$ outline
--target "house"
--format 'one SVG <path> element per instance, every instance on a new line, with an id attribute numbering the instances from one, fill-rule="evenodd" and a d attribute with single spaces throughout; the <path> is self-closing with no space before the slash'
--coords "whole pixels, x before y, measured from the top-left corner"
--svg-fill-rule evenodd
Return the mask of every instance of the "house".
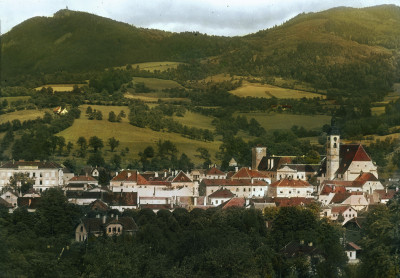
<path id="1" fill-rule="evenodd" d="M 256 197 L 263 197 L 266 195 L 268 188 L 268 183 L 262 180 L 246 179 L 203 179 L 201 183 L 200 182 L 200 187 L 199 191 L 201 196 L 207 196 L 207 197 L 218 190 L 222 188 L 226 189 L 232 192 L 237 197 L 251 198 Z"/>
<path id="2" fill-rule="evenodd" d="M 65 186 L 65 190 L 76 190 L 81 191 L 90 189 L 98 186 L 98 180 L 90 176 L 75 176 L 68 180 L 66 185 Z"/>
<path id="3" fill-rule="evenodd" d="M 59 106 L 53 109 L 53 113 L 59 115 L 64 115 L 68 113 L 68 110 L 65 108 L 61 108 L 63 107 Z"/>
<path id="4" fill-rule="evenodd" d="M 374 190 L 373 195 L 372 193 L 371 199 L 374 201 L 371 203 L 381 203 L 385 204 L 394 197 L 397 192 L 399 192 L 394 189 L 386 189 L 388 188 L 381 190 Z"/>
<path id="5" fill-rule="evenodd" d="M 195 181 L 199 182 L 200 183 L 202 179 L 206 177 L 206 170 L 204 169 L 193 169 L 190 174 L 192 180 Z"/>
<path id="6" fill-rule="evenodd" d="M 342 205 L 348 205 L 355 209 L 357 211 L 359 211 L 367 208 L 369 204 L 364 195 L 355 194 L 351 194 L 347 199 L 342 202 Z"/>
<path id="7" fill-rule="evenodd" d="M 93 204 L 97 199 L 105 203 L 112 209 L 116 209 L 122 212 L 127 209 L 136 209 L 138 206 L 138 197 L 137 192 L 107 192 L 99 191 L 95 192 L 85 191 L 67 191 L 66 194 L 69 202 L 79 205 L 87 206 Z"/>
<path id="8" fill-rule="evenodd" d="M 1 197 L 0 198 L 0 208 L 4 208 L 8 210 L 8 211 L 10 214 L 13 210 L 13 205 L 8 202 Z"/>
<path id="9" fill-rule="evenodd" d="M 18 207 L 17 206 L 18 194 L 9 190 L 5 192 L 0 196 L 0 197 L 4 199 L 7 202 L 14 208 Z"/>
<path id="10" fill-rule="evenodd" d="M 359 261 L 358 257 L 361 250 L 361 247 L 356 244 L 353 242 L 348 242 L 345 247 L 345 251 L 348 258 L 348 263 L 351 264 L 357 264 Z"/>
<path id="11" fill-rule="evenodd" d="M 9 179 L 15 174 L 20 173 L 25 174 L 34 181 L 33 188 L 39 192 L 46 190 L 52 187 L 61 187 L 63 184 L 63 171 L 64 167 L 56 162 L 44 161 L 25 161 L 21 160 L 19 161 L 10 161 L 0 166 L 0 189 L 9 184 Z"/>
<path id="12" fill-rule="evenodd" d="M 205 178 L 210 179 L 225 179 L 226 177 L 226 173 L 222 172 L 222 171 L 215 167 L 211 167 L 207 172 L 206 171 Z"/>
<path id="13" fill-rule="evenodd" d="M 249 180 L 247 181 L 255 180 L 264 181 L 268 183 L 272 182 L 271 181 L 271 179 L 269 178 L 264 174 L 257 170 L 253 170 L 246 167 L 242 167 L 242 168 L 233 174 L 230 178 L 230 179 L 235 180 Z"/>
<path id="14" fill-rule="evenodd" d="M 288 197 L 286 198 L 296 197 L 313 198 L 314 187 L 306 181 L 302 180 L 286 179 L 282 179 L 284 180 L 279 180 L 271 184 L 268 189 L 268 196 L 271 197 Z"/>
<path id="15" fill-rule="evenodd" d="M 113 192 L 132 192 L 136 189 L 143 185 L 143 186 L 147 184 L 147 180 L 136 170 L 123 170 L 110 181 L 110 187 Z"/>
<path id="16" fill-rule="evenodd" d="M 250 204 L 248 199 L 241 197 L 233 197 L 233 198 L 225 202 L 218 206 L 218 207 L 222 209 L 226 209 L 235 207 L 242 208 L 248 207 Z"/>
<path id="17" fill-rule="evenodd" d="M 235 193 L 234 195 L 230 190 L 222 188 L 219 189 L 208 196 L 208 204 L 217 206 L 227 201 L 228 201 L 234 197 L 235 197 Z"/>
<path id="18" fill-rule="evenodd" d="M 353 208 L 351 206 L 345 205 L 340 205 L 338 206 L 334 206 L 330 208 L 324 209 L 323 210 L 323 215 L 334 221 L 337 221 L 344 225 L 349 221 L 357 217 L 357 211 Z"/>
<path id="19" fill-rule="evenodd" d="M 288 178 L 296 179 L 305 181 L 310 179 L 317 174 L 318 169 L 320 165 L 318 164 L 282 164 L 277 170 L 277 175 L 276 173 L 277 180 Z"/>
<path id="20" fill-rule="evenodd" d="M 95 218 L 85 218 L 80 220 L 80 222 L 75 229 L 75 240 L 78 242 L 82 242 L 88 239 L 89 235 L 97 237 L 101 236 L 105 234 L 109 236 L 117 236 L 123 234 L 129 234 L 131 235 L 136 232 L 138 228 L 135 222 L 132 217 L 119 217 L 118 215 L 109 217 L 105 216 L 101 217 L 99 215 Z"/>
<path id="21" fill-rule="evenodd" d="M 171 182 L 171 186 L 174 188 L 181 188 L 185 187 L 191 190 L 192 193 L 190 194 L 193 196 L 198 196 L 199 194 L 198 187 L 198 183 L 193 181 L 189 178 L 188 174 L 186 174 L 182 171 L 178 171 L 180 172 L 173 178 Z"/>
<path id="22" fill-rule="evenodd" d="M 252 168 L 259 171 L 263 174 L 267 176 L 271 181 L 272 182 L 279 180 L 278 174 L 277 171 L 284 165 L 292 164 L 294 160 L 297 157 L 293 156 L 281 156 L 269 155 L 262 157 L 262 158 L 258 164 L 258 168 Z"/>
<path id="23" fill-rule="evenodd" d="M 155 212 L 157 212 L 162 209 L 172 210 L 174 207 L 174 203 L 172 198 L 158 197 L 139 197 L 139 205 L 141 209 L 147 208 L 151 209 Z"/>

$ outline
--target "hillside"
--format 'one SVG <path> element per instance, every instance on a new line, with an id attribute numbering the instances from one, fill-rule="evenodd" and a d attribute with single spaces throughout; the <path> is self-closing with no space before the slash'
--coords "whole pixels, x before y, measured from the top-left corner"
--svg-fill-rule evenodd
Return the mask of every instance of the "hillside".
<path id="1" fill-rule="evenodd" d="M 170 61 L 191 63 L 196 60 L 203 61 L 203 67 L 194 66 L 194 73 L 186 76 L 197 77 L 220 73 L 229 73 L 233 75 L 262 77 L 273 86 L 273 77 L 282 77 L 312 84 L 312 91 L 334 89 L 346 92 L 363 94 L 367 92 L 374 98 L 379 99 L 382 93 L 389 90 L 391 86 L 400 76 L 399 64 L 400 32 L 400 7 L 392 5 L 383 5 L 362 9 L 346 8 L 340 7 L 317 13 L 300 14 L 282 25 L 242 37 L 229 38 L 225 37 L 209 36 L 193 32 L 175 33 L 139 28 L 109 19 L 86 13 L 66 10 L 59 11 L 52 17 L 38 17 L 32 18 L 15 27 L 2 37 L 3 65 L 3 80 L 9 81 L 19 76 L 28 75 L 39 76 L 43 73 L 66 72 L 83 72 L 136 63 L 158 61 Z M 337 91 L 331 90 L 330 95 L 337 95 Z"/>

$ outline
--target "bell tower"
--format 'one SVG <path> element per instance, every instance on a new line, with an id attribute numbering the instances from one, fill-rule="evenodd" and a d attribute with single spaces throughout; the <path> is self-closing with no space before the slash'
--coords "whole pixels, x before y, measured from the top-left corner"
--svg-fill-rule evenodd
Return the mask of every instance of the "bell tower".
<path id="1" fill-rule="evenodd" d="M 267 149 L 266 147 L 258 146 L 257 146 L 252 148 L 252 169 L 254 170 L 258 170 L 258 167 L 262 159 L 262 158 L 266 156 Z"/>
<path id="2" fill-rule="evenodd" d="M 335 174 L 339 167 L 340 144 L 340 136 L 338 128 L 335 125 L 335 120 L 336 119 L 332 118 L 331 125 L 331 130 L 327 137 L 326 163 L 326 179 L 328 180 L 332 180 L 336 178 Z"/>

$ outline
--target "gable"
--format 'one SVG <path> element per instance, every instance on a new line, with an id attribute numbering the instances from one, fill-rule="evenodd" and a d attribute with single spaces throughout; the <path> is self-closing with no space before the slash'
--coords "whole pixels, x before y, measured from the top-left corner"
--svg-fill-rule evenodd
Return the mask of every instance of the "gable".
<path id="1" fill-rule="evenodd" d="M 192 182 L 192 180 L 182 171 L 180 171 L 176 177 L 171 181 L 173 182 Z"/>

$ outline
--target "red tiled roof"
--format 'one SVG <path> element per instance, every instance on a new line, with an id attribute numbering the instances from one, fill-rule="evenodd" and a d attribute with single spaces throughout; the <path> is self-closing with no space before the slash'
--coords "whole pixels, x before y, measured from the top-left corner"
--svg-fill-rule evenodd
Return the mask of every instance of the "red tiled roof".
<path id="1" fill-rule="evenodd" d="M 356 244 L 353 242 L 348 242 L 346 248 L 346 250 L 350 250 L 353 249 L 357 251 L 361 250 L 361 247 Z"/>
<path id="2" fill-rule="evenodd" d="M 320 195 L 328 195 L 330 193 L 342 193 L 346 192 L 346 188 L 343 186 L 334 186 L 334 187 L 330 185 L 324 185 Z"/>
<path id="3" fill-rule="evenodd" d="M 251 180 L 245 179 L 238 180 L 222 179 L 203 179 L 201 183 L 206 186 L 266 186 L 267 184 L 266 182 L 258 180 L 253 180 L 252 184 Z"/>
<path id="4" fill-rule="evenodd" d="M 147 184 L 147 180 L 142 176 L 135 170 L 126 170 L 122 171 L 110 181 L 114 182 L 119 181 L 135 182 L 138 184 Z"/>
<path id="5" fill-rule="evenodd" d="M 294 197 L 290 198 L 274 198 L 273 200 L 277 207 L 282 207 L 297 206 L 309 204 L 314 202 L 315 201 L 311 198 L 297 197 Z"/>
<path id="6" fill-rule="evenodd" d="M 365 151 L 361 144 L 343 144 L 341 145 L 340 146 L 340 164 L 337 173 L 342 174 L 346 172 L 352 161 L 371 161 L 371 159 Z"/>
<path id="7" fill-rule="evenodd" d="M 332 207 L 331 211 L 332 213 L 336 213 L 341 214 L 349 208 L 351 206 L 336 206 Z"/>
<path id="8" fill-rule="evenodd" d="M 396 193 L 396 190 L 392 189 L 388 189 L 390 190 L 385 191 L 387 190 L 375 190 L 374 192 L 378 193 L 380 199 L 386 200 L 390 199 L 389 200 L 393 198 Z"/>
<path id="9" fill-rule="evenodd" d="M 90 176 L 76 176 L 72 178 L 68 181 L 70 182 L 79 181 L 79 182 L 90 181 L 96 182 L 98 181 L 94 178 Z"/>
<path id="10" fill-rule="evenodd" d="M 359 184 L 363 184 L 368 181 L 378 181 L 378 180 L 375 176 L 374 174 L 367 172 L 368 173 L 363 173 L 358 176 L 354 181 L 355 182 L 358 184 L 359 182 Z"/>
<path id="11" fill-rule="evenodd" d="M 207 172 L 206 175 L 225 175 L 225 173 L 215 167 L 210 168 Z"/>
<path id="12" fill-rule="evenodd" d="M 222 209 L 226 209 L 232 207 L 244 207 L 246 202 L 245 198 L 234 197 L 228 201 L 220 205 L 220 206 Z"/>
<path id="13" fill-rule="evenodd" d="M 348 192 L 339 192 L 341 193 L 336 193 L 334 197 L 333 197 L 331 202 L 334 203 L 341 203 L 348 198 L 351 194 Z"/>
<path id="14" fill-rule="evenodd" d="M 243 167 L 236 173 L 230 178 L 235 179 L 243 179 L 260 178 L 266 178 L 266 176 L 260 172 L 256 170 L 251 170 L 245 167 Z"/>
<path id="15" fill-rule="evenodd" d="M 282 179 L 271 184 L 270 187 L 312 187 L 312 185 L 307 182 L 307 181 L 291 179 Z"/>
<path id="16" fill-rule="evenodd" d="M 192 182 L 192 180 L 182 171 L 180 171 L 176 177 L 171 181 L 173 182 Z"/>
<path id="17" fill-rule="evenodd" d="M 230 190 L 226 189 L 220 189 L 209 195 L 210 198 L 231 198 L 235 196 L 235 194 L 233 194 Z"/>

